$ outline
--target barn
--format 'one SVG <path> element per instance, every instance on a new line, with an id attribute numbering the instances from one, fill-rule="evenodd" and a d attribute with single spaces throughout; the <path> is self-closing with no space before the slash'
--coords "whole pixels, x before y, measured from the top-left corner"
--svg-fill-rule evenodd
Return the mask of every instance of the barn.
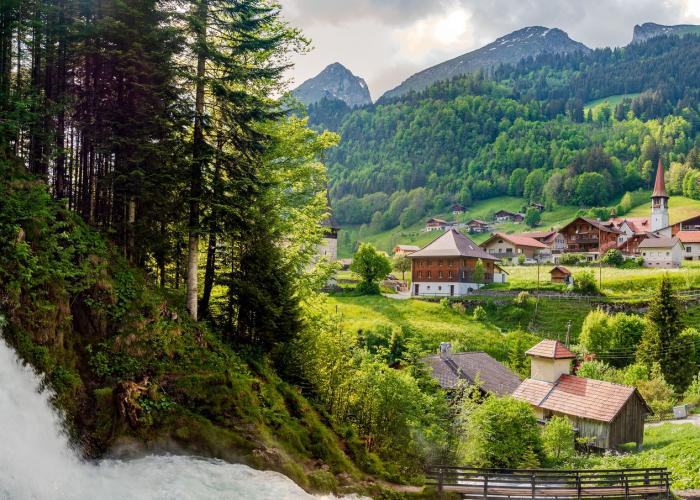
<path id="1" fill-rule="evenodd" d="M 557 340 L 544 340 L 526 352 L 531 360 L 531 377 L 523 382 L 514 392 L 513 396 L 532 405 L 538 418 L 545 421 L 556 415 L 569 417 L 579 437 L 588 438 L 591 446 L 602 450 L 617 449 L 623 444 L 635 442 L 638 447 L 642 446 L 645 417 L 653 413 L 639 393 L 634 387 L 570 375 L 571 360 L 576 356 Z"/>

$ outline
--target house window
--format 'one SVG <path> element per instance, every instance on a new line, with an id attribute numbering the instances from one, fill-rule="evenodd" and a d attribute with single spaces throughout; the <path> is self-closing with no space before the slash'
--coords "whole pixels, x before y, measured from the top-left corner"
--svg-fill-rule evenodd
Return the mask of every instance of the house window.
<path id="1" fill-rule="evenodd" d="M 439 279 L 443 278 L 443 272 L 441 271 L 439 271 L 438 276 Z"/>
<path id="2" fill-rule="evenodd" d="M 462 279 L 466 279 L 466 272 L 464 271 L 462 271 Z"/>
<path id="3" fill-rule="evenodd" d="M 691 253 L 692 249 L 692 247 L 688 246 L 687 248 L 686 246 L 686 251 L 687 253 Z"/>
<path id="4" fill-rule="evenodd" d="M 452 278 L 452 271 L 448 271 L 448 278 Z"/>
<path id="5" fill-rule="evenodd" d="M 443 260 L 439 259 L 441 260 L 438 260 L 438 266 L 440 266 L 440 268 L 443 264 Z"/>
<path id="6" fill-rule="evenodd" d="M 439 285 L 438 290 L 441 291 L 442 289 L 441 285 L 440 287 Z"/>
<path id="7" fill-rule="evenodd" d="M 422 272 L 420 271 L 418 271 L 418 278 L 422 278 Z"/>
<path id="8" fill-rule="evenodd" d="M 431 271 L 427 271 L 427 278 L 431 278 L 432 276 Z"/>
<path id="9" fill-rule="evenodd" d="M 670 252 L 666 252 L 666 255 L 667 257 L 670 256 Z"/>
<path id="10" fill-rule="evenodd" d="M 647 255 L 647 253 L 645 252 L 643 252 L 643 256 L 646 257 Z"/>

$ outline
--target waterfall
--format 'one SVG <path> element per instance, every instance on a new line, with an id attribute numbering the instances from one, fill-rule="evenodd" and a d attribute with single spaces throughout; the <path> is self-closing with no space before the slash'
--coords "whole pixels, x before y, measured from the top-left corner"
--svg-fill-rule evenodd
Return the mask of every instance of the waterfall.
<path id="1" fill-rule="evenodd" d="M 50 393 L 40 390 L 41 378 L 29 367 L 24 365 L 0 337 L 0 500 L 229 500 L 238 499 L 265 500 L 308 499 L 313 498 L 288 478 L 279 473 L 258 471 L 247 466 L 220 461 L 178 456 L 153 456 L 132 460 L 105 460 L 90 462 L 80 459 L 70 445 L 59 416 L 49 402 Z"/>

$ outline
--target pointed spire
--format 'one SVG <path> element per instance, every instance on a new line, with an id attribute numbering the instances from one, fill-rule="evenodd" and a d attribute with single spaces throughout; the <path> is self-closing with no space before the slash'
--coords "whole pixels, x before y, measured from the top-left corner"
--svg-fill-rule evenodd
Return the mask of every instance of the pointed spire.
<path id="1" fill-rule="evenodd" d="M 668 199 L 668 193 L 667 195 L 665 184 L 664 171 L 662 163 L 660 157 L 659 160 L 658 165 L 653 193 L 651 198 L 663 197 Z"/>

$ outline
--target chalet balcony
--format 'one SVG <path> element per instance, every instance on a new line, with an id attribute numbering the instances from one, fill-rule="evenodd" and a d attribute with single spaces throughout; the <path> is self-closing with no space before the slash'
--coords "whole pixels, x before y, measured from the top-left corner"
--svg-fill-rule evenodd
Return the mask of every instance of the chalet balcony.
<path id="1" fill-rule="evenodd" d="M 597 244 L 599 240 L 597 236 L 589 235 L 578 235 L 572 240 L 574 241 L 578 244 Z"/>
<path id="2" fill-rule="evenodd" d="M 494 257 L 501 259 L 505 258 L 510 259 L 516 257 L 516 259 L 519 254 L 518 254 L 511 252 L 503 252 L 499 253 L 488 253 Z"/>

